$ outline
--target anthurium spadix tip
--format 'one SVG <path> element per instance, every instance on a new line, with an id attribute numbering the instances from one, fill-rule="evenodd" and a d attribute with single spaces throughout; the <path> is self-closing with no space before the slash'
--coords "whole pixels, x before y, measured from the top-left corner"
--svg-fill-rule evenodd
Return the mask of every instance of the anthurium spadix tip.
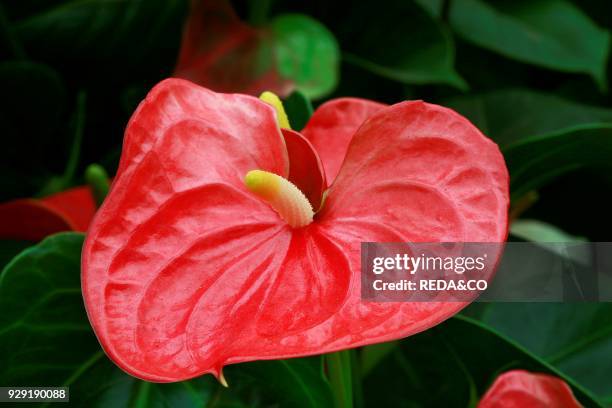
<path id="1" fill-rule="evenodd" d="M 251 191 L 269 203 L 290 226 L 297 228 L 310 224 L 313 220 L 314 213 L 311 205 L 305 195 L 291 182 L 275 174 L 259 170 L 253 170 L 248 172 L 245 178 L 245 183 Z"/>
<path id="2" fill-rule="evenodd" d="M 360 294 L 360 248 L 362 242 L 503 242 L 507 235 L 508 175 L 500 149 L 466 119 L 450 109 L 420 101 L 406 101 L 390 106 L 355 98 L 334 99 L 320 106 L 301 133 L 279 127 L 274 106 L 249 95 L 216 93 L 183 80 L 168 79 L 155 86 L 134 113 L 127 126 L 120 165 L 110 191 L 88 230 L 82 258 L 82 288 L 89 319 L 107 355 L 126 372 L 150 381 L 180 381 L 210 372 L 220 378 L 224 365 L 262 359 L 276 359 L 320 354 L 409 336 L 436 325 L 463 309 L 467 302 L 363 302 Z M 311 222 L 298 228 L 270 201 L 276 199 L 299 202 Z M 294 192 L 280 192 L 293 184 L 307 199 Z"/>
<path id="3" fill-rule="evenodd" d="M 291 129 L 290 123 L 282 102 L 279 97 L 275 94 L 269 91 L 265 91 L 260 95 L 260 99 L 265 102 L 269 104 L 275 108 L 277 114 L 278 122 L 279 126 L 284 129 Z"/>

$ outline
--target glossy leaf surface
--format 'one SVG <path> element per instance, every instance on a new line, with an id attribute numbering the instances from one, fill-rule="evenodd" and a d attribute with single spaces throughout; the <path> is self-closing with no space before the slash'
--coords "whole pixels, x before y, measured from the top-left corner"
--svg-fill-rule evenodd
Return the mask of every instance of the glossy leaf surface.
<path id="1" fill-rule="evenodd" d="M 564 0 L 508 1 L 490 4 L 482 0 L 463 0 L 450 4 L 449 18 L 452 28 L 467 40 L 508 57 L 560 71 L 586 73 L 593 77 L 602 90 L 606 88 L 606 76 L 605 72 L 610 44 L 610 32 L 599 27 L 583 12 L 576 5 Z"/>
<path id="2" fill-rule="evenodd" d="M 483 397 L 500 374 L 509 370 L 525 370 L 545 374 L 560 383 L 566 383 L 565 387 L 571 386 L 574 395 L 585 407 L 598 408 L 603 407 L 597 400 L 574 381 L 513 341 L 486 325 L 472 319 L 459 315 L 425 332 L 397 342 L 375 366 L 370 368 L 364 378 L 365 406 L 400 406 L 408 401 L 416 406 L 436 408 L 441 406 L 456 407 L 476 406 L 479 400 Z M 556 405 L 535 405 L 539 407 L 551 407 Z M 523 404 L 516 407 L 532 407 Z M 372 347 L 387 346 L 387 343 Z"/>
<path id="3" fill-rule="evenodd" d="M 47 367 L 54 375 L 58 385 L 69 379 L 82 363 L 93 357 L 99 348 L 83 314 L 79 284 L 79 255 L 84 235 L 75 233 L 63 233 L 46 239 L 40 244 L 27 249 L 11 261 L 2 271 L 0 278 L 0 308 L 3 312 L 0 318 L 0 381 L 4 384 L 50 384 L 42 367 Z M 78 346 L 62 350 L 56 348 L 56 340 L 70 338 L 70 344 Z M 13 364 L 18 357 L 19 364 Z"/>
<path id="4" fill-rule="evenodd" d="M 476 126 L 496 141 L 502 149 L 519 141 L 532 137 L 574 128 L 580 126 L 598 124 L 612 124 L 612 109 L 604 108 L 575 102 L 553 94 L 521 88 L 512 88 L 499 91 L 489 92 L 477 95 L 461 96 L 444 100 L 444 104 L 454 109 L 471 120 Z"/>
<path id="5" fill-rule="evenodd" d="M 461 76 L 455 71 L 455 48 L 453 39 L 447 27 L 410 2 L 398 0 L 383 0 L 376 4 L 382 9 L 394 9 L 393 13 L 386 13 L 373 23 L 371 2 L 355 2 L 349 9 L 338 3 L 343 12 L 337 28 L 338 35 L 345 52 L 344 58 L 348 62 L 378 75 L 408 84 L 428 84 L 435 83 L 449 85 L 459 89 L 466 90 L 468 86 Z"/>
<path id="6" fill-rule="evenodd" d="M 562 371 L 573 377 L 581 384 L 587 387 L 607 402 L 612 401 L 612 392 L 609 385 L 609 377 L 612 372 L 612 363 L 608 357 L 612 351 L 612 341 L 609 336 L 612 319 L 612 308 L 609 303 L 591 304 L 490 304 L 485 308 L 481 318 L 485 323 L 505 334 Z"/>

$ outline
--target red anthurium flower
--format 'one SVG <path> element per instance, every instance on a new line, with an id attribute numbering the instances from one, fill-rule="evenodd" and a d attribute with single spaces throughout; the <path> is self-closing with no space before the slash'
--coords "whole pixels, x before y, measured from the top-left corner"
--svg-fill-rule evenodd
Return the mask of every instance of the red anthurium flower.
<path id="1" fill-rule="evenodd" d="M 96 211 L 96 206 L 88 185 L 74 188 L 40 199 L 18 199 L 0 204 L 0 239 L 19 239 L 37 241 L 49 235 L 62 231 L 86 231 Z"/>
<path id="2" fill-rule="evenodd" d="M 267 29 L 252 27 L 239 19 L 228 1 L 193 0 L 191 11 L 184 30 L 180 53 L 174 75 L 204 85 L 219 92 L 240 92 L 250 94 L 258 94 L 268 90 L 280 95 L 286 95 L 294 89 L 292 81 L 281 76 L 278 71 L 273 53 L 271 33 Z"/>
<path id="3" fill-rule="evenodd" d="M 127 126 L 121 163 L 110 193 L 92 223 L 82 254 L 82 284 L 88 316 L 104 349 L 117 364 L 131 374 L 152 381 L 177 381 L 207 373 L 220 376 L 223 365 L 261 359 L 285 358 L 322 353 L 409 336 L 440 323 L 466 305 L 460 302 L 382 303 L 360 301 L 360 242 L 502 242 L 507 234 L 508 174 L 498 147 L 455 111 L 415 100 L 387 106 L 352 98 L 325 103 L 315 112 L 304 133 L 279 130 L 275 108 L 249 95 L 215 93 L 184 80 L 170 79 L 158 84 L 140 105 Z M 324 168 L 333 177 L 324 177 Z"/>
<path id="4" fill-rule="evenodd" d="M 480 401 L 478 408 L 578 408 L 583 407 L 575 398 L 570 387 L 560 379 L 546 374 L 532 373 L 522 370 L 512 370 L 499 376 Z"/>

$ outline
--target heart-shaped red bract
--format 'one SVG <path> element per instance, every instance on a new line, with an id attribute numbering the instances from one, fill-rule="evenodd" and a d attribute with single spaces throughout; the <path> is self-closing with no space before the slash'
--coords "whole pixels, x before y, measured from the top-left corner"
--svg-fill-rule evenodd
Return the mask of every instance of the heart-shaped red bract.
<path id="1" fill-rule="evenodd" d="M 246 361 L 312 355 L 409 336 L 433 326 L 458 312 L 466 303 L 453 302 L 387 303 L 363 302 L 360 297 L 360 242 L 503 242 L 507 233 L 508 173 L 497 146 L 455 111 L 416 100 L 387 106 L 350 98 L 324 104 L 315 112 L 304 133 L 323 159 L 323 168 L 332 170 L 342 161 L 336 178 L 329 178 L 325 201 L 312 224 L 293 230 L 269 205 L 248 191 L 243 182 L 246 173 L 257 168 L 291 179 L 290 160 L 301 160 L 289 154 L 273 108 L 252 96 L 215 93 L 184 80 L 168 79 L 157 85 L 140 105 L 127 126 L 119 170 L 106 200 L 96 215 L 84 245 L 82 261 L 82 285 L 88 316 L 104 349 L 117 364 L 131 374 L 150 381 L 179 381 L 206 373 L 219 375 L 224 365 Z M 320 166 L 310 165 L 315 174 Z"/>
<path id="2" fill-rule="evenodd" d="M 561 379 L 546 374 L 532 373 L 522 370 L 512 370 L 499 376 L 479 402 L 478 408 L 546 408 L 550 407 L 559 408 L 582 408 L 581 404 L 575 398 L 570 387 Z"/>

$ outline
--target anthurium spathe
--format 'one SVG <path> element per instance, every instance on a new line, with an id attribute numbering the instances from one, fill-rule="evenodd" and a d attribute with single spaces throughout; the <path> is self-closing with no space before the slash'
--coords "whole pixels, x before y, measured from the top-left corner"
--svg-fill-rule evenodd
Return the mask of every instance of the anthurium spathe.
<path id="1" fill-rule="evenodd" d="M 353 98 L 329 102 L 318 108 L 304 132 L 313 144 L 297 132 L 279 129 L 275 108 L 257 98 L 238 94 L 219 94 L 180 79 L 168 79 L 157 85 L 135 111 L 127 126 L 120 165 L 110 193 L 94 219 L 87 236 L 82 259 L 82 285 L 88 316 L 105 351 L 118 365 L 131 374 L 152 381 L 177 381 L 207 373 L 220 376 L 223 365 L 261 359 L 273 359 L 317 354 L 404 337 L 432 327 L 459 311 L 466 303 L 367 303 L 360 299 L 360 243 L 366 241 L 389 242 L 503 242 L 507 232 L 508 174 L 498 147 L 455 111 L 419 101 L 405 101 L 389 107 Z M 337 176 L 326 177 L 324 170 L 338 167 Z"/>
<path id="2" fill-rule="evenodd" d="M 563 380 L 550 375 L 539 373 L 533 373 L 522 370 L 513 370 L 501 374 L 494 382 L 478 404 L 478 408 L 546 408 L 550 407 L 561 408 L 581 408 L 582 406 L 575 398 L 570 387 Z"/>
<path id="3" fill-rule="evenodd" d="M 63 231 L 86 231 L 96 211 L 96 206 L 90 188 L 86 186 L 80 186 L 39 199 L 29 198 L 13 200 L 0 204 L 0 239 L 19 239 L 37 241 L 49 235 Z"/>

